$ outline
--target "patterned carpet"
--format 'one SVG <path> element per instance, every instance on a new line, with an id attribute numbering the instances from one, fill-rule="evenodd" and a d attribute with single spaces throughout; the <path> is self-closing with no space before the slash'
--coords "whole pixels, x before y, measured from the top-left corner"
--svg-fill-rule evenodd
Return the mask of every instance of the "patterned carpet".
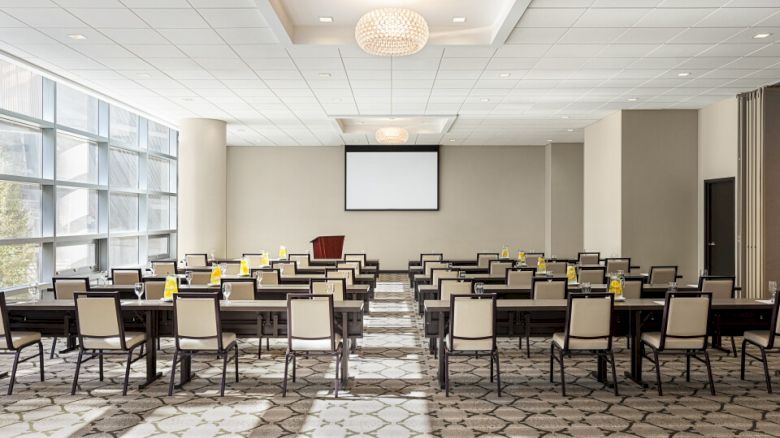
<path id="1" fill-rule="evenodd" d="M 664 397 L 658 397 L 653 385 L 645 391 L 626 380 L 620 380 L 620 398 L 588 376 L 596 362 L 586 357 L 570 359 L 567 364 L 568 397 L 561 397 L 559 385 L 547 382 L 549 339 L 532 339 L 532 360 L 518 353 L 516 339 L 500 341 L 504 395 L 499 398 L 488 378 L 486 359 L 455 359 L 451 366 L 453 387 L 449 399 L 435 387 L 436 360 L 428 354 L 405 275 L 383 275 L 378 285 L 377 296 L 365 321 L 367 334 L 350 360 L 351 385 L 335 401 L 331 393 L 334 364 L 327 360 L 311 359 L 299 361 L 298 383 L 292 384 L 287 398 L 281 397 L 284 341 L 272 341 L 272 354 L 256 360 L 256 340 L 242 340 L 241 383 L 228 383 L 225 398 L 218 397 L 219 363 L 201 356 L 193 361 L 194 380 L 170 398 L 166 395 L 172 343 L 164 340 L 159 365 L 165 379 L 142 391 L 132 388 L 126 397 L 121 396 L 122 365 L 113 359 L 107 364 L 105 382 L 97 381 L 97 364 L 89 361 L 80 379 L 81 389 L 77 396 L 68 396 L 74 368 L 75 353 L 46 362 L 47 382 L 37 382 L 33 361 L 22 364 L 14 396 L 0 396 L 0 437 L 71 436 L 130 437 L 151 436 L 349 436 L 400 437 L 416 435 L 449 436 L 530 436 L 553 435 L 601 436 L 612 434 L 623 436 L 780 436 L 780 396 L 766 394 L 758 363 L 751 364 L 746 382 L 739 381 L 739 361 L 720 352 L 712 353 L 718 396 L 710 396 L 704 385 L 704 369 L 694 363 L 691 383 L 684 382 L 684 360 L 669 359 L 663 368 Z M 134 365 L 130 384 L 143 380 L 143 362 Z M 618 355 L 618 374 L 628 368 L 628 356 L 622 349 Z M 1 356 L 1 370 L 11 368 L 7 356 Z M 649 363 L 644 371 L 652 377 Z"/>

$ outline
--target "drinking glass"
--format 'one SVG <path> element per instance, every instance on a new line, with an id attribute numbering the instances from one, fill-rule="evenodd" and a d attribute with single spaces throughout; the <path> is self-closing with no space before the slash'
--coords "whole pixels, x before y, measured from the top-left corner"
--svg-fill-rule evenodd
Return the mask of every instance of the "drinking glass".
<path id="1" fill-rule="evenodd" d="M 225 263 L 221 264 L 220 263 L 220 267 L 221 275 L 223 276 L 227 275 L 227 264 L 223 264 Z"/>
<path id="2" fill-rule="evenodd" d="M 36 302 L 40 300 L 41 296 L 41 290 L 34 286 L 31 286 L 28 290 L 28 294 L 30 298 L 33 302 Z"/>
<path id="3" fill-rule="evenodd" d="M 669 283 L 669 291 L 674 292 L 678 291 L 677 290 L 677 282 L 673 281 Z"/>
<path id="4" fill-rule="evenodd" d="M 465 271 L 459 271 L 458 273 L 458 277 L 460 280 L 464 280 L 465 278 Z"/>
<path id="5" fill-rule="evenodd" d="M 185 279 L 187 282 L 188 286 L 191 286 L 192 284 L 192 279 L 193 275 L 191 271 L 186 271 L 185 275 Z"/>
<path id="6" fill-rule="evenodd" d="M 140 302 L 142 296 L 144 292 L 144 284 L 139 282 L 134 284 L 134 292 Z"/>
<path id="7" fill-rule="evenodd" d="M 232 290 L 232 284 L 230 283 L 225 283 L 223 286 L 223 295 L 226 302 L 230 302 L 229 298 L 231 294 Z"/>
<path id="8" fill-rule="evenodd" d="M 480 282 L 475 284 L 475 293 L 480 295 L 484 293 L 484 283 L 483 283 Z"/>
<path id="9" fill-rule="evenodd" d="M 582 283 L 581 284 L 581 292 L 586 294 L 591 292 L 591 283 L 589 282 L 584 282 Z"/>
<path id="10" fill-rule="evenodd" d="M 335 285 L 332 283 L 327 283 L 327 292 L 329 295 L 333 295 L 335 291 Z"/>
<path id="11" fill-rule="evenodd" d="M 768 286 L 770 294 L 770 297 L 773 301 L 777 290 L 777 282 L 775 281 L 769 281 L 768 284 Z"/>

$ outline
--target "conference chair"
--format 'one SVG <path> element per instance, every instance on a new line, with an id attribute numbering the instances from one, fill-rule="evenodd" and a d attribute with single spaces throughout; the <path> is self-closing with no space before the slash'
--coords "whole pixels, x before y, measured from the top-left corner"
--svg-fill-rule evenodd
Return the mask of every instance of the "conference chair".
<path id="1" fill-rule="evenodd" d="M 531 298 L 535 300 L 544 299 L 561 300 L 566 299 L 568 292 L 568 279 L 565 277 L 535 278 L 532 282 Z M 527 357 L 530 358 L 530 337 L 531 315 L 528 313 L 524 313 L 524 323 L 527 352 Z M 522 349 L 522 338 L 519 339 L 519 348 Z"/>
<path id="2" fill-rule="evenodd" d="M 246 260 L 250 268 L 262 268 L 262 263 L 263 253 L 243 253 L 241 258 Z"/>
<path id="3" fill-rule="evenodd" d="M 656 285 L 665 285 L 677 281 L 677 276 L 678 266 L 651 266 L 649 277 L 649 284 Z"/>
<path id="4" fill-rule="evenodd" d="M 645 283 L 646 277 L 639 275 L 635 276 L 624 276 L 623 297 L 627 299 L 638 299 L 642 297 L 643 286 Z"/>
<path id="5" fill-rule="evenodd" d="M 477 253 L 477 267 L 484 269 L 489 269 L 490 261 L 499 259 L 499 253 Z"/>
<path id="6" fill-rule="evenodd" d="M 257 287 L 255 278 L 233 278 L 229 279 L 221 278 L 220 287 L 220 291 L 224 290 L 225 284 L 231 284 L 231 294 L 229 298 L 231 300 L 255 300 Z"/>
<path id="7" fill-rule="evenodd" d="M 334 397 L 337 398 L 340 387 L 340 364 L 343 352 L 343 344 L 341 338 L 334 330 L 334 313 L 333 306 L 334 296 L 327 294 L 323 295 L 305 294 L 288 294 L 287 298 L 288 320 L 288 347 L 285 356 L 285 364 L 283 384 L 283 396 L 286 397 L 287 393 L 289 366 L 292 361 L 292 381 L 296 382 L 296 359 L 299 355 L 312 356 L 333 356 L 336 362 L 335 371 L 335 386 Z"/>
<path id="8" fill-rule="evenodd" d="M 426 261 L 442 261 L 443 259 L 443 253 L 421 253 L 420 256 L 420 263 L 421 267 Z"/>
<path id="9" fill-rule="evenodd" d="M 605 261 L 606 271 L 608 275 L 617 274 L 621 272 L 625 274 L 629 274 L 631 270 L 631 258 L 606 258 Z"/>
<path id="10" fill-rule="evenodd" d="M 307 254 L 288 254 L 288 260 L 296 263 L 296 268 L 304 269 L 308 269 L 310 266 L 310 254 L 306 253 Z"/>
<path id="11" fill-rule="evenodd" d="M 715 395 L 715 392 L 707 347 L 708 329 L 712 294 L 704 292 L 676 292 L 668 291 L 666 295 L 662 323 L 660 332 L 644 332 L 641 337 L 641 354 L 655 365 L 657 386 L 659 396 L 663 395 L 661 381 L 659 353 L 667 353 L 686 354 L 686 381 L 690 382 L 690 361 L 692 357 L 704 363 L 707 370 L 707 376 L 711 395 Z M 646 354 L 645 345 L 651 348 L 653 354 L 652 358 Z M 697 353 L 701 353 L 703 358 L 698 357 Z"/>
<path id="12" fill-rule="evenodd" d="M 185 263 L 187 267 L 208 267 L 208 255 L 205 253 L 191 253 L 189 254 L 185 254 Z"/>
<path id="13" fill-rule="evenodd" d="M 360 263 L 360 267 L 361 269 L 365 269 L 367 263 L 367 259 L 366 254 L 362 253 L 357 254 L 353 253 L 354 254 L 345 254 L 344 257 L 344 261 L 357 261 Z"/>
<path id="14" fill-rule="evenodd" d="M 568 296 L 565 328 L 565 332 L 557 332 L 553 334 L 550 352 L 550 383 L 554 382 L 554 361 L 559 363 L 562 395 L 566 397 L 566 387 L 564 357 L 577 353 L 595 353 L 599 359 L 603 359 L 611 365 L 611 371 L 615 396 L 619 395 L 616 370 L 612 345 L 612 319 L 614 299 L 614 294 L 608 293 L 593 293 L 589 294 L 573 293 Z"/>
<path id="15" fill-rule="evenodd" d="M 568 263 L 564 261 L 552 261 L 546 263 L 546 271 L 553 274 L 555 276 L 566 276 L 567 274 Z"/>
<path id="16" fill-rule="evenodd" d="M 144 290 L 144 296 L 146 300 L 160 300 L 164 297 L 164 293 L 166 280 L 152 277 L 154 278 L 143 278 Z M 160 315 L 162 325 L 169 327 L 171 319 L 168 311 Z M 156 340 L 157 348 L 160 349 L 161 338 L 159 335 Z"/>
<path id="17" fill-rule="evenodd" d="M 197 270 L 196 269 L 185 271 L 191 275 L 191 280 L 190 285 L 195 286 L 204 286 L 210 284 L 211 280 L 211 269 L 201 269 Z"/>
<path id="18" fill-rule="evenodd" d="M 294 261 L 277 260 L 279 261 L 271 261 L 271 268 L 280 270 L 280 278 L 287 277 L 295 276 L 297 273 L 297 263 Z"/>
<path id="19" fill-rule="evenodd" d="M 530 290 L 532 286 L 532 282 L 536 272 L 536 268 L 519 268 L 506 270 L 506 283 L 508 287 L 513 288 L 528 289 Z"/>
<path id="20" fill-rule="evenodd" d="M 474 293 L 474 283 L 471 281 L 466 281 L 455 279 L 439 279 L 437 300 L 448 301 L 452 295 L 466 295 Z"/>
<path id="21" fill-rule="evenodd" d="M 142 351 L 146 336 L 144 332 L 126 332 L 122 320 L 119 294 L 115 292 L 76 292 L 74 296 L 76 312 L 77 330 L 79 341 L 79 350 L 74 377 L 71 389 L 71 396 L 76 393 L 82 363 L 92 359 L 97 356 L 99 363 L 99 380 L 104 381 L 103 364 L 105 355 L 126 355 L 126 364 L 122 395 L 126 395 L 131 364 L 145 356 L 143 352 L 133 360 L 133 351 L 139 346 Z M 85 353 L 88 357 L 84 358 Z"/>
<path id="22" fill-rule="evenodd" d="M 698 291 L 707 292 L 712 294 L 713 299 L 732 299 L 735 295 L 735 276 L 703 276 L 699 278 Z M 721 314 L 716 312 L 713 316 L 714 333 L 713 336 L 713 345 L 715 345 L 715 337 L 721 335 L 721 323 L 722 321 Z M 717 349 L 724 351 L 733 353 L 733 357 L 737 357 L 737 353 L 734 335 L 730 336 L 731 346 L 731 350 L 725 349 L 721 347 Z"/>
<path id="23" fill-rule="evenodd" d="M 342 301 L 346 299 L 346 294 L 347 290 L 346 285 L 346 280 L 343 278 L 333 278 L 329 279 L 312 279 L 310 282 L 309 292 L 314 295 L 332 295 L 334 301 Z"/>
<path id="24" fill-rule="evenodd" d="M 220 306 L 219 293 L 202 293 L 182 293 L 174 294 L 174 329 L 175 349 L 172 363 L 168 394 L 172 397 L 175 381 L 176 365 L 186 356 L 191 357 L 196 354 L 203 353 L 211 355 L 215 354 L 222 359 L 222 376 L 220 386 L 220 396 L 224 396 L 228 360 L 233 360 L 235 364 L 235 382 L 239 381 L 238 346 L 235 333 L 223 332 L 220 319 Z M 231 349 L 234 357 L 229 359 Z"/>
<path id="25" fill-rule="evenodd" d="M 578 281 L 580 284 L 585 283 L 590 283 L 594 285 L 599 284 L 605 284 L 606 274 L 606 268 L 599 266 L 581 266 L 579 269 L 579 274 Z"/>
<path id="26" fill-rule="evenodd" d="M 759 361 L 763 364 L 764 376 L 768 394 L 772 392 L 771 380 L 768 366 L 767 355 L 767 350 L 772 350 L 776 348 L 775 343 L 775 339 L 780 333 L 780 319 L 778 317 L 780 306 L 780 291 L 775 292 L 771 320 L 767 330 L 759 330 L 745 331 L 742 344 L 741 361 L 741 369 L 740 376 L 741 380 L 745 380 L 746 360 L 746 356 Z M 758 348 L 761 355 L 760 357 L 747 353 L 747 347 L 749 344 Z"/>
<path id="27" fill-rule="evenodd" d="M 11 395 L 13 392 L 18 364 L 38 357 L 39 365 L 40 381 L 44 382 L 44 355 L 40 332 L 18 331 L 11 331 L 10 324 L 5 296 L 6 295 L 0 292 L 0 350 L 0 354 L 5 355 L 14 355 L 8 388 L 7 395 Z M 38 353 L 25 358 L 20 358 L 24 349 L 33 345 L 38 345 Z"/>
<path id="28" fill-rule="evenodd" d="M 538 259 L 539 257 L 543 257 L 546 255 L 542 252 L 527 252 L 526 255 L 526 265 L 530 267 L 537 268 L 538 263 Z"/>
<path id="29" fill-rule="evenodd" d="M 280 284 L 280 274 L 279 269 L 263 268 L 258 269 L 250 269 L 250 277 L 256 278 L 260 285 L 276 285 Z"/>
<path id="30" fill-rule="evenodd" d="M 505 277 L 508 270 L 512 268 L 513 264 L 512 262 L 503 261 L 495 260 L 490 260 L 488 266 L 488 271 L 490 276 L 501 277 Z"/>
<path id="31" fill-rule="evenodd" d="M 152 261 L 151 266 L 155 276 L 161 276 L 176 275 L 178 271 L 177 270 L 177 261 Z"/>
<path id="32" fill-rule="evenodd" d="M 140 282 L 143 277 L 141 269 L 136 269 L 116 268 L 111 270 L 112 285 L 133 285 Z"/>
<path id="33" fill-rule="evenodd" d="M 354 274 L 356 278 L 362 275 L 372 275 L 370 274 L 363 274 L 361 267 L 361 262 L 357 261 L 341 261 L 336 264 L 336 268 L 341 268 L 352 269 Z"/>
<path id="34" fill-rule="evenodd" d="M 240 264 L 241 264 L 240 260 L 222 260 L 217 264 L 224 266 L 224 272 L 222 272 L 222 275 L 232 276 L 236 276 L 240 275 Z"/>
<path id="35" fill-rule="evenodd" d="M 345 268 L 330 268 L 325 271 L 326 279 L 344 279 L 346 283 L 346 286 L 354 286 L 354 270 Z"/>
<path id="36" fill-rule="evenodd" d="M 494 382 L 494 363 L 495 365 L 495 374 L 498 396 L 501 397 L 501 385 L 499 356 L 496 341 L 495 315 L 496 311 L 496 294 L 470 294 L 462 295 L 454 294 L 449 297 L 450 307 L 450 319 L 449 330 L 444 343 L 444 361 L 445 395 L 449 396 L 450 389 L 449 360 L 451 356 L 471 356 L 483 354 L 489 356 L 490 364 L 490 382 Z"/>
<path id="37" fill-rule="evenodd" d="M 577 257 L 579 265 L 596 265 L 600 263 L 600 252 L 578 252 L 578 257 Z"/>
<path id="38" fill-rule="evenodd" d="M 52 281 L 54 297 L 55 300 L 73 300 L 76 292 L 90 292 L 90 281 L 88 277 L 53 277 Z M 70 316 L 66 314 L 64 318 L 64 333 L 67 338 L 72 332 Z M 52 343 L 50 355 L 50 359 L 53 359 L 56 348 L 58 337 L 54 336 L 52 339 Z"/>
<path id="39" fill-rule="evenodd" d="M 434 261 L 424 261 L 423 264 L 423 273 L 414 275 L 413 278 L 413 286 L 416 288 L 420 284 L 429 282 L 431 279 L 431 273 L 433 269 L 449 269 L 450 265 L 448 262 Z"/>

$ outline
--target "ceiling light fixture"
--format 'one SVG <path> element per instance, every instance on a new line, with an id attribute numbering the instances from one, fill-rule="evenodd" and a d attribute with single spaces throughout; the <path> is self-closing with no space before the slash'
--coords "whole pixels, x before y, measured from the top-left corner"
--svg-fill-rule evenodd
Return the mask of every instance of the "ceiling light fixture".
<path id="1" fill-rule="evenodd" d="M 334 21 L 333 18 L 334 17 L 326 16 L 320 16 L 319 18 L 319 22 L 324 23 L 331 23 Z"/>
<path id="2" fill-rule="evenodd" d="M 453 17 L 452 20 L 453 23 L 458 23 L 458 24 L 467 22 L 466 21 L 466 17 L 462 17 Z"/>
<path id="3" fill-rule="evenodd" d="M 147 79 L 151 78 L 151 75 L 147 73 L 140 73 L 139 72 L 138 77 L 143 79 Z"/>
<path id="4" fill-rule="evenodd" d="M 509 73 L 500 73 L 499 76 L 501 78 L 508 78 L 512 75 Z"/>
<path id="5" fill-rule="evenodd" d="M 569 119 L 569 116 L 565 115 L 561 116 L 562 119 Z"/>
<path id="6" fill-rule="evenodd" d="M 570 129 L 567 129 L 568 132 L 574 132 L 574 129 L 568 128 Z"/>
<path id="7" fill-rule="evenodd" d="M 627 101 L 632 102 L 636 102 L 638 99 L 639 98 L 631 97 L 633 98 L 628 98 Z"/>
<path id="8" fill-rule="evenodd" d="M 681 72 L 676 75 L 679 77 L 686 77 L 690 76 L 690 73 L 688 72 Z"/>
<path id="9" fill-rule="evenodd" d="M 389 144 L 391 145 L 404 144 L 408 141 L 409 135 L 408 131 L 404 128 L 400 127 L 384 127 L 378 129 L 375 134 L 376 141 L 382 144 Z"/>
<path id="10" fill-rule="evenodd" d="M 759 33 L 755 35 L 752 37 L 755 39 L 763 39 L 767 38 L 773 34 L 770 33 Z"/>
<path id="11" fill-rule="evenodd" d="M 81 34 L 69 34 L 68 37 L 75 40 L 86 40 L 87 38 L 87 37 Z"/>
<path id="12" fill-rule="evenodd" d="M 355 29 L 355 37 L 360 48 L 369 54 L 380 56 L 407 56 L 418 52 L 426 45 L 429 35 L 429 31 L 427 23 L 421 15 L 409 9 L 395 8 L 383 8 L 371 11 L 363 15 L 359 20 Z"/>
<path id="13" fill-rule="evenodd" d="M 449 139 L 449 142 L 454 142 L 457 140 L 455 139 Z"/>
<path id="14" fill-rule="evenodd" d="M 480 101 L 484 103 L 485 102 L 489 102 L 490 99 L 488 98 L 481 98 Z"/>
<path id="15" fill-rule="evenodd" d="M 332 75 L 330 73 L 324 72 L 323 73 L 319 73 L 319 77 L 322 78 L 330 78 Z"/>

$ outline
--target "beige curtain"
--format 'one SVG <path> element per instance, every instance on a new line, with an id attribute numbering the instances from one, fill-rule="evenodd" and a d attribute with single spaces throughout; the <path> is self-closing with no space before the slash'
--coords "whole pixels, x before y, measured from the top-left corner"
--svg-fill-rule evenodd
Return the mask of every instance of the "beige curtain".
<path id="1" fill-rule="evenodd" d="M 765 266 L 764 191 L 764 131 L 766 90 L 764 88 L 739 95 L 739 153 L 740 159 L 739 176 L 740 186 L 739 197 L 740 213 L 738 217 L 738 225 L 740 240 L 737 253 L 738 269 L 738 283 L 743 287 L 743 296 L 751 298 L 760 298 L 766 295 L 765 276 Z"/>

